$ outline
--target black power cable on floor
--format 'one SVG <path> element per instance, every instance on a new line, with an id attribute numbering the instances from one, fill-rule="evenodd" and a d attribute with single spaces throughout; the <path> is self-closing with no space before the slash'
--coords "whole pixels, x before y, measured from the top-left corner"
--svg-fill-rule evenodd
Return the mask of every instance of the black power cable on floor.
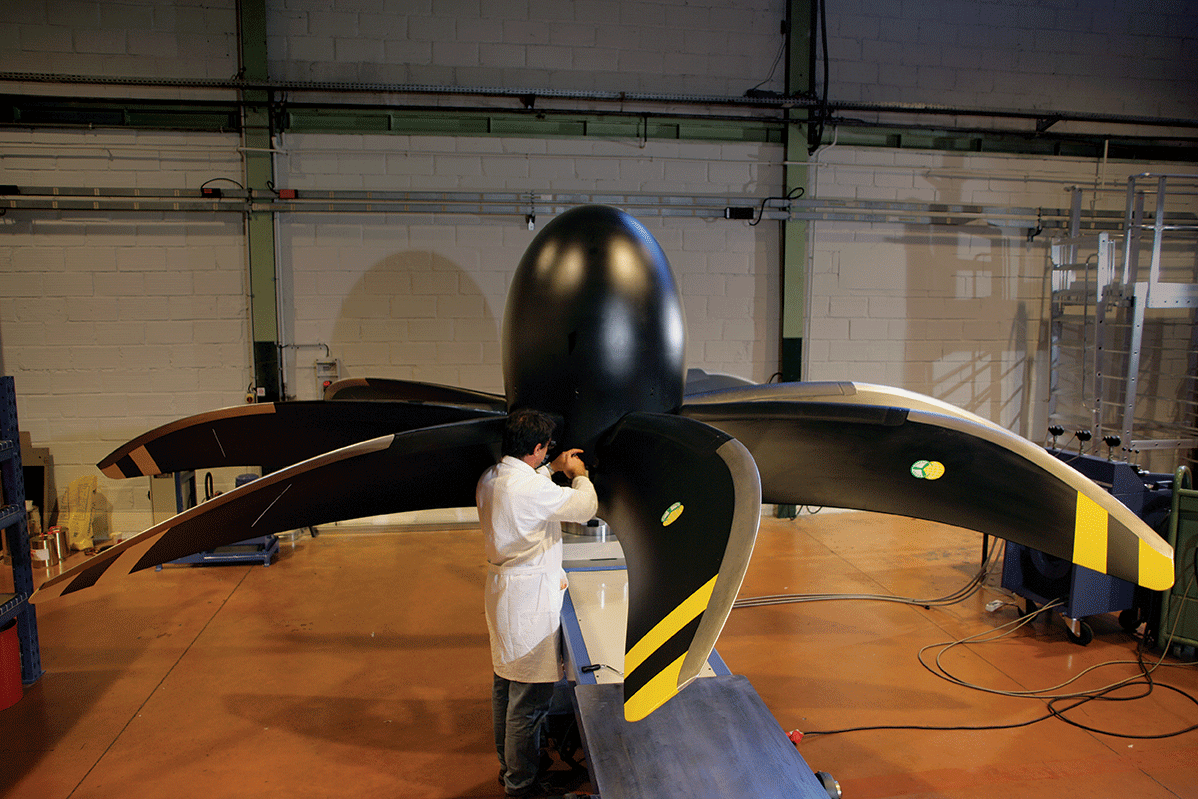
<path id="1" fill-rule="evenodd" d="M 989 631 L 955 641 L 929 645 L 921 649 L 917 655 L 921 665 L 937 676 L 962 687 L 1013 697 L 1047 700 L 1048 714 L 1026 721 L 1003 725 L 951 726 L 916 725 L 878 725 L 822 731 L 805 731 L 803 737 L 875 730 L 972 731 L 1015 729 L 1055 718 L 1069 725 L 1094 733 L 1125 739 L 1152 740 L 1174 737 L 1198 730 L 1198 723 L 1174 731 L 1154 734 L 1139 734 L 1113 731 L 1084 724 L 1069 717 L 1068 713 L 1093 701 L 1132 701 L 1147 698 L 1158 687 L 1181 695 L 1198 707 L 1198 699 L 1183 689 L 1153 680 L 1153 672 L 1159 668 L 1184 668 L 1196 666 L 1198 663 L 1163 664 L 1181 617 L 1178 613 L 1159 659 L 1150 667 L 1144 660 L 1145 641 L 1140 637 L 1134 662 L 1139 668 L 1139 673 L 1102 688 L 1066 694 L 1053 695 L 1048 693 L 1063 688 L 1092 671 L 1107 666 L 1127 664 L 1133 661 L 1112 661 L 1089 667 L 1060 685 L 1045 689 L 1015 692 L 981 687 L 954 676 L 940 663 L 940 657 L 951 648 L 963 645 L 996 641 L 1006 637 L 1031 621 L 1034 616 L 1026 616 L 1002 626 L 1013 628 L 995 637 L 983 638 Z M 1194 569 L 1183 595 L 1188 596 L 1198 579 L 1198 551 L 1196 549 Z M 923 658 L 925 651 L 941 646 L 933 665 L 929 665 Z M 1144 689 L 1130 696 L 1113 696 L 1117 691 L 1137 687 Z M 1076 700 L 1064 708 L 1058 705 L 1069 700 Z M 1046 604 L 1043 609 L 1052 609 L 1058 602 Z"/>
<path id="2" fill-rule="evenodd" d="M 1139 673 L 1102 688 L 1065 694 L 1049 694 L 1074 682 L 1090 672 L 1106 666 L 1129 664 L 1134 661 L 1111 661 L 1090 667 L 1057 686 L 1045 689 L 1016 692 L 985 688 L 955 677 L 940 662 L 940 657 L 951 648 L 976 643 L 984 643 L 1002 639 L 1029 623 L 1037 614 L 1024 616 L 996 629 L 1013 628 L 997 636 L 982 638 L 995 630 L 990 630 L 955 641 L 928 645 L 916 653 L 921 665 L 940 678 L 966 688 L 1013 697 L 1046 700 L 1047 714 L 1026 721 L 999 725 L 874 725 L 833 730 L 803 731 L 803 737 L 841 734 L 851 732 L 897 730 L 938 731 L 985 731 L 1021 728 L 1055 718 L 1086 731 L 1113 737 L 1144 740 L 1174 737 L 1198 730 L 1198 723 L 1170 732 L 1155 734 L 1122 733 L 1090 726 L 1069 718 L 1066 714 L 1093 701 L 1132 701 L 1146 698 L 1158 687 L 1178 693 L 1198 707 L 1198 699 L 1183 689 L 1153 680 L 1152 673 L 1159 668 L 1187 668 L 1198 663 L 1163 664 L 1181 617 L 1180 612 L 1175 619 L 1157 662 L 1150 667 L 1144 661 L 1144 639 L 1140 638 L 1134 663 L 1139 666 Z M 734 608 L 754 607 L 815 601 L 856 600 L 888 601 L 929 607 L 959 603 L 979 589 L 998 558 L 996 551 L 984 552 L 982 567 L 966 585 L 946 597 L 924 600 L 885 595 L 843 594 L 776 595 L 745 598 L 734 603 Z M 1198 548 L 1195 548 L 1193 571 L 1183 595 L 1188 597 L 1192 588 L 1198 581 Z M 924 660 L 924 652 L 941 646 L 933 667 Z M 1131 696 L 1111 696 L 1117 691 L 1138 686 L 1145 689 Z M 1062 603 L 1058 600 L 1045 605 L 1041 610 L 1051 609 Z M 1063 708 L 1058 705 L 1069 700 L 1077 700 Z"/>
<path id="3" fill-rule="evenodd" d="M 991 731 L 1022 728 L 1054 718 L 1084 730 L 1113 737 L 1139 740 L 1171 738 L 1198 730 L 1198 723 L 1175 731 L 1156 734 L 1137 734 L 1112 731 L 1084 724 L 1068 717 L 1067 713 L 1092 701 L 1131 701 L 1146 698 L 1158 687 L 1180 694 L 1197 706 L 1198 699 L 1182 689 L 1152 680 L 1151 671 L 1142 661 L 1142 652 L 1137 652 L 1143 672 L 1136 677 L 1087 694 L 1080 694 L 1073 697 L 1058 697 L 1047 700 L 1048 713 L 1028 721 L 996 725 L 958 725 L 946 726 L 924 725 L 875 725 L 829 730 L 804 731 L 803 737 L 834 735 L 852 732 L 897 730 L 918 731 Z M 1113 697 L 1108 695 L 1121 689 L 1141 685 L 1147 689 L 1132 696 Z M 1077 698 L 1075 702 L 1064 708 L 1056 706 L 1069 698 Z M 1194 664 L 1167 664 L 1173 667 L 1182 667 Z"/>
<path id="4" fill-rule="evenodd" d="M 1146 698 L 1158 687 L 1180 694 L 1198 707 L 1198 698 L 1177 687 L 1154 681 L 1152 677 L 1152 670 L 1145 667 L 1142 660 L 1142 651 L 1138 651 L 1143 672 L 1143 682 L 1133 682 L 1118 686 L 1112 686 L 1097 692 L 1093 695 L 1082 698 L 1062 710 L 1057 710 L 1056 703 L 1062 700 L 1056 699 L 1048 701 L 1048 708 L 1053 716 L 1068 724 L 1090 732 L 1127 739 L 1160 739 L 1178 736 L 1198 729 L 1198 723 L 1173 732 L 1157 734 L 1136 734 L 1115 732 L 1087 725 L 1069 718 L 1064 714 L 1092 701 L 1129 701 Z M 1148 689 L 1137 695 L 1125 697 L 1114 697 L 1106 695 L 1124 687 L 1130 687 L 1136 685 L 1143 685 Z"/>
<path id="5" fill-rule="evenodd" d="M 961 588 L 943 597 L 924 599 L 882 594 L 781 594 L 739 598 L 733 604 L 733 609 L 823 601 L 845 601 L 850 600 L 887 602 L 920 606 L 926 609 L 959 603 L 978 591 L 997 562 L 999 549 L 995 548 L 984 559 L 979 571 Z"/>

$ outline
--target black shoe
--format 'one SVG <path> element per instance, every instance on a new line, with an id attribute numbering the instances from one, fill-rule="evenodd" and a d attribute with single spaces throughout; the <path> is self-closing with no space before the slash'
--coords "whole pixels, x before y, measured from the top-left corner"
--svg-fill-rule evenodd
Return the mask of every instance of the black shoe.
<path id="1" fill-rule="evenodd" d="M 533 785 L 521 792 L 517 793 L 506 792 L 506 796 L 516 799 L 566 799 L 566 796 L 557 789 L 545 782 L 535 782 Z"/>
<path id="2" fill-rule="evenodd" d="M 541 773 L 539 781 L 554 787 L 557 791 L 564 792 L 573 791 L 588 781 L 590 775 L 583 769 L 572 769 L 570 770 L 555 770 Z"/>

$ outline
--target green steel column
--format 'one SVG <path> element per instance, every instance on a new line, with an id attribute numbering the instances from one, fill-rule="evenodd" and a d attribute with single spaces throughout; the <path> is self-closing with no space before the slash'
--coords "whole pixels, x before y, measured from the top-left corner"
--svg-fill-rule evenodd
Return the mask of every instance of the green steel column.
<path id="1" fill-rule="evenodd" d="M 808 222 L 803 220 L 781 222 L 781 336 L 780 371 L 782 381 L 799 381 L 805 377 L 803 343 L 806 314 L 808 271 Z M 785 86 L 785 94 L 808 94 L 814 91 L 815 57 L 814 33 L 817 29 L 814 14 L 820 0 L 788 0 L 786 25 L 789 32 Z M 809 112 L 801 109 L 788 109 L 785 130 L 785 192 L 788 196 L 800 188 L 807 191 L 809 170 L 803 165 L 808 159 Z M 798 508 L 793 504 L 779 504 L 774 511 L 777 518 L 796 518 Z"/>
<path id="2" fill-rule="evenodd" d="M 276 246 L 273 214 L 267 211 L 248 211 L 246 221 L 255 386 L 265 391 L 265 401 L 275 401 L 282 398 L 277 285 L 276 280 Z M 242 91 L 242 134 L 245 189 L 267 191 L 273 183 L 272 134 L 269 91 L 248 89 Z M 238 0 L 241 77 L 249 81 L 268 81 L 265 0 Z"/>
<path id="3" fill-rule="evenodd" d="M 782 222 L 781 335 L 781 374 L 784 381 L 802 380 L 804 376 L 803 338 L 806 318 L 806 289 L 808 281 L 808 223 L 804 220 Z M 814 92 L 815 86 L 815 14 L 819 0 L 789 0 L 787 7 L 787 23 L 789 32 L 785 91 L 789 96 Z M 785 156 L 785 188 L 788 193 L 800 188 L 808 191 L 809 169 L 801 165 L 808 160 L 808 110 L 791 108 L 787 113 Z"/>

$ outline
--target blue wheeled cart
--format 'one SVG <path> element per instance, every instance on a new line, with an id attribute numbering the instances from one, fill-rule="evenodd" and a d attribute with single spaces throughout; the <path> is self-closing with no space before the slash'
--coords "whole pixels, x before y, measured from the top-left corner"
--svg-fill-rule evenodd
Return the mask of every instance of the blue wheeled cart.
<path id="1" fill-rule="evenodd" d="M 260 563 L 267 568 L 279 551 L 279 541 L 276 535 L 267 535 L 237 542 L 237 543 L 183 557 L 169 562 L 173 564 L 190 565 L 212 565 L 236 563 Z M 196 505 L 195 471 L 175 472 L 175 492 L 177 509 L 180 513 Z M 239 487 L 257 478 L 255 474 L 244 474 L 237 477 L 235 485 Z M 163 565 L 158 565 L 155 570 L 161 570 Z M 210 483 L 207 491 L 211 494 Z"/>
<path id="2" fill-rule="evenodd" d="M 1038 606 L 1059 601 L 1057 608 L 1068 626 L 1070 639 L 1085 646 L 1094 636 L 1084 618 L 1110 612 L 1120 612 L 1120 623 L 1125 629 L 1134 630 L 1146 617 L 1149 601 L 1134 584 L 1012 542 L 1006 542 L 1001 586 L 1024 598 L 1028 615 L 1038 612 Z M 1158 524 L 1168 511 L 1170 475 L 1141 472 L 1129 463 L 1051 449 L 1050 453 L 1100 485 L 1151 526 Z"/>

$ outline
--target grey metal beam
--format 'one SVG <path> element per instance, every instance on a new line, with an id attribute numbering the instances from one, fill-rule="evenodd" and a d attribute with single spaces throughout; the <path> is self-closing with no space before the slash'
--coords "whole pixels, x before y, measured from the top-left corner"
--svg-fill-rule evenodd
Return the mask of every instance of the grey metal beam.
<path id="1" fill-rule="evenodd" d="M 1082 230 L 1123 230 L 1123 212 L 1096 210 L 1075 221 L 1072 208 L 993 206 L 971 204 L 797 197 L 789 200 L 748 195 L 722 195 L 591 192 L 550 193 L 509 191 L 479 192 L 457 191 L 402 191 L 303 189 L 290 191 L 285 198 L 273 189 L 194 189 L 127 187 L 0 186 L 0 209 L 59 212 L 86 212 L 341 213 L 439 214 L 481 216 L 550 216 L 580 205 L 596 203 L 621 206 L 640 216 L 728 219 L 727 209 L 751 209 L 758 218 L 790 223 L 817 221 L 854 222 L 955 226 L 975 225 L 1034 229 L 1038 223 L 1046 230 L 1068 230 L 1076 224 Z M 1172 212 L 1166 230 L 1195 231 L 1198 219 L 1192 212 Z"/>

